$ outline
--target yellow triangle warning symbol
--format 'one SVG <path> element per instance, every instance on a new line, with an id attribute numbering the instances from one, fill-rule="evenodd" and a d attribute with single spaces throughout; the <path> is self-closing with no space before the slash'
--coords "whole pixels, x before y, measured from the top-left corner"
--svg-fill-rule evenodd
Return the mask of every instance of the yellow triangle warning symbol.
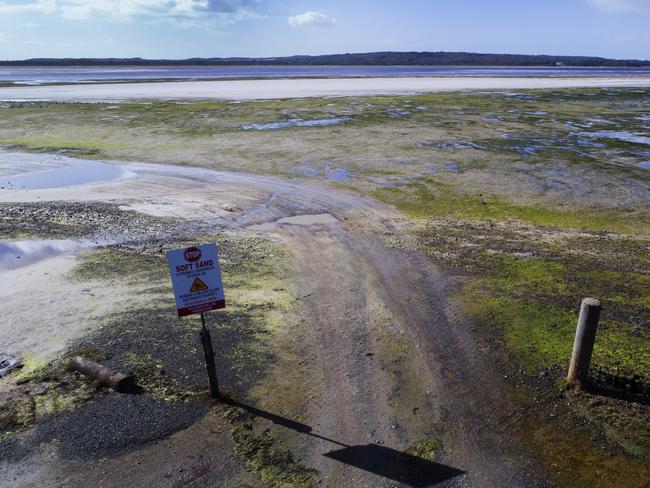
<path id="1" fill-rule="evenodd" d="M 199 292 L 208 290 L 209 288 L 201 279 L 197 278 L 196 278 L 193 283 L 190 289 L 191 294 L 192 293 Z"/>

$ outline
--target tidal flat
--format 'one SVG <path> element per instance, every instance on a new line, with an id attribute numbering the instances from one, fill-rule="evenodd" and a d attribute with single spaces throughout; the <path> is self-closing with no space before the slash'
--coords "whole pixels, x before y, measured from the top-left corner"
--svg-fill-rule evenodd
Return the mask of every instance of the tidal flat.
<path id="1" fill-rule="evenodd" d="M 549 478 L 564 486 L 637 486 L 650 453 L 648 405 L 561 391 L 562 378 L 568 364 L 580 299 L 591 295 L 603 301 L 604 310 L 593 361 L 595 368 L 650 380 L 650 209 L 650 125 L 650 88 L 578 88 L 574 89 L 442 93 L 423 95 L 247 101 L 76 103 L 6 102 L 0 107 L 0 147 L 6 150 L 45 153 L 90 160 L 170 164 L 277 177 L 291 185 L 312 185 L 323 190 L 311 199 L 326 198 L 328 190 L 390 205 L 397 214 L 382 215 L 387 222 L 403 215 L 403 227 L 380 232 L 378 239 L 397 249 L 420 252 L 447 277 L 447 297 L 468 321 L 479 345 L 496 363 L 504 384 L 516 391 L 519 427 L 508 435 L 524 435 L 524 425 L 544 418 L 532 428 L 531 450 L 538 453 Z M 114 203 L 0 203 L 0 234 L 5 239 L 87 238 L 105 227 L 143 226 L 164 234 L 165 227 L 178 224 L 120 208 Z M 298 391 L 312 370 L 303 371 L 302 343 L 293 337 L 290 351 L 278 344 L 263 352 L 300 368 L 291 374 L 299 384 L 287 385 L 280 370 L 264 377 L 262 364 L 250 365 L 256 373 L 232 372 L 244 391 L 264 392 L 262 401 L 300 417 L 314 410 Z M 397 363 L 381 363 L 391 376 L 391 401 L 423 412 L 434 401 L 412 384 L 419 366 L 409 363 L 410 341 L 397 326 L 388 333 L 370 330 L 382 340 L 363 357 L 385 360 L 385 350 L 402 359 Z M 309 208 L 311 215 L 330 215 L 322 225 L 335 227 L 340 220 L 352 231 L 372 234 L 376 229 L 365 221 L 358 223 L 350 210 Z M 77 280 L 88 280 L 89 262 L 113 279 L 131 264 L 114 258 L 115 270 L 103 269 L 101 261 L 117 252 L 112 250 L 86 256 L 74 272 Z M 425 440 L 406 435 L 424 421 L 400 411 L 394 414 L 408 439 L 404 449 L 446 434 L 434 430 Z M 563 429 L 576 435 L 583 460 L 569 459 L 559 445 Z M 284 232 L 287 256 L 306 255 L 311 248 L 295 251 L 302 233 L 289 225 Z M 155 250 L 164 235 L 153 244 L 144 238 L 145 257 L 156 264 L 156 294 L 165 284 Z M 114 317 L 139 335 L 142 311 Z M 374 295 L 370 315 L 379 323 L 393 320 Z M 272 229 L 301 213 L 292 208 L 288 215 L 254 223 Z M 24 190 L 12 185 L 0 191 L 1 202 L 19 198 Z M 250 217 L 236 203 L 228 207 L 234 221 Z M 316 229 L 312 236 L 326 255 L 330 242 Z M 281 323 L 268 327 L 273 337 L 287 335 Z M 118 339 L 83 346 L 110 349 Z M 341 276 L 346 271 L 333 256 L 328 261 Z M 292 299 L 304 303 L 310 295 L 294 290 Z M 240 306 L 257 307 L 252 291 Z M 250 351 L 243 351 L 233 364 L 246 364 Z M 244 238 L 242 256 L 256 248 Z M 301 443 L 280 433 L 280 439 L 295 447 Z M 291 401 L 288 407 L 277 397 L 278 391 Z M 277 264 L 291 269 L 289 256 Z M 163 313 L 150 303 L 142 310 Z M 175 229 L 173 237 L 188 237 Z M 94 218 L 79 219 L 80 211 Z M 225 320 L 223 328 L 237 326 Z M 191 177 L 200 186 L 200 176 Z"/>

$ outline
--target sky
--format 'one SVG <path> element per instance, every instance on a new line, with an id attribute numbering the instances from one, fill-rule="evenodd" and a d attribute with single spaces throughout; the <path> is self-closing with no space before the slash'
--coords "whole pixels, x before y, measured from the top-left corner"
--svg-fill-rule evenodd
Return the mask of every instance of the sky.
<path id="1" fill-rule="evenodd" d="M 254 57 L 382 51 L 463 51 L 489 53 L 584 55 L 631 59 L 650 59 L 650 0 L 315 0 L 0 0 L 0 59 L 21 59 L 35 57 L 123 57 L 168 58 L 249 56 Z"/>

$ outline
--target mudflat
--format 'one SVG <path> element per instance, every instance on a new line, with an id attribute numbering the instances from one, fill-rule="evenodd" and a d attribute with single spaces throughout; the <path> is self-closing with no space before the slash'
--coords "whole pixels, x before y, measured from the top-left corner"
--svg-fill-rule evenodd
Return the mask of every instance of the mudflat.
<path id="1" fill-rule="evenodd" d="M 96 103 L 7 102 L 0 104 L 0 180 L 0 285 L 4 306 L 0 324 L 0 353 L 23 359 L 24 367 L 0 378 L 0 477 L 10 486 L 65 484 L 75 486 L 165 486 L 384 486 L 643 487 L 650 474 L 648 463 L 650 406 L 643 400 L 565 388 L 564 382 L 581 298 L 594 295 L 605 304 L 592 365 L 603 373 L 646 378 L 650 362 L 650 210 L 649 88 L 588 88 L 533 90 L 483 90 L 370 97 Z M 228 307 L 209 316 L 225 403 L 210 402 L 198 336 L 199 319 L 177 319 L 165 258 L 166 250 L 207 242 L 219 244 Z M 79 355 L 134 374 L 143 390 L 139 396 L 115 393 L 66 368 L 70 355 Z M 75 177 L 80 168 L 91 171 L 81 182 Z"/>

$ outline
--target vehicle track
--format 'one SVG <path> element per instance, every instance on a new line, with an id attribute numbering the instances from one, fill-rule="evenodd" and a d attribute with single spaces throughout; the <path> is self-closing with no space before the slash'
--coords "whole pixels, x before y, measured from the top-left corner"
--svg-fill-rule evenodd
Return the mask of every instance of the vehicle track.
<path id="1" fill-rule="evenodd" d="M 286 242 L 294 259 L 296 280 L 307 298 L 302 300 L 302 313 L 309 325 L 305 356 L 313 358 L 308 366 L 312 398 L 306 421 L 320 435 L 346 445 L 377 444 L 404 451 L 434 431 L 442 436 L 467 475 L 446 481 L 449 486 L 547 486 L 539 464 L 510 430 L 518 405 L 503 379 L 481 347 L 459 305 L 449 298 L 454 286 L 443 272 L 435 268 L 425 256 L 408 248 L 412 225 L 393 209 L 363 197 L 306 182 L 267 177 L 215 172 L 212 176 L 223 183 L 253 187 L 271 195 L 238 215 L 208 223 L 249 229 L 293 215 L 331 214 L 339 221 L 328 225 L 279 223 L 270 230 Z M 409 360 L 411 377 L 400 380 L 417 384 L 420 391 L 410 397 L 429 398 L 429 413 L 418 407 L 418 415 L 405 415 L 410 406 L 400 404 L 401 398 L 395 395 L 396 376 L 380 365 L 384 351 L 379 345 L 387 332 L 402 334 L 410 344 Z M 309 464 L 317 468 L 335 486 L 376 486 L 386 480 L 375 474 L 333 461 L 323 455 L 338 447 L 333 443 L 311 436 L 303 441 Z"/>

